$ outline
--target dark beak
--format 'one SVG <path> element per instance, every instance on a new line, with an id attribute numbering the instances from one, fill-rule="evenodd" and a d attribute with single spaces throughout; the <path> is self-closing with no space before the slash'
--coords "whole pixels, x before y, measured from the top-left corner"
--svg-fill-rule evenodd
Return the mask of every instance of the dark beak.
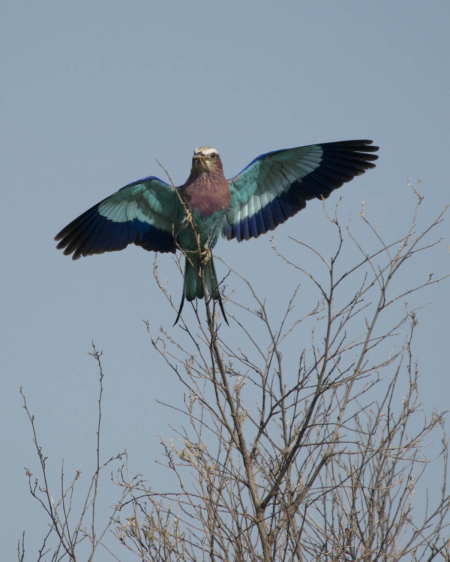
<path id="1" fill-rule="evenodd" d="M 202 167 L 206 166 L 205 165 L 204 163 L 205 161 L 205 156 L 197 155 L 196 154 L 193 158 L 193 163 Z"/>

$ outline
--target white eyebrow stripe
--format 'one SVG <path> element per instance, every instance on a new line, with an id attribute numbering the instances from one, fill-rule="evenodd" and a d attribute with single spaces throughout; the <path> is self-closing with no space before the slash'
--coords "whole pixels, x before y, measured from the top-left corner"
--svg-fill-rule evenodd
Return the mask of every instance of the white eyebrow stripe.
<path id="1" fill-rule="evenodd" d="M 194 156 L 197 155 L 201 155 L 205 156 L 209 155 L 213 153 L 218 154 L 218 151 L 215 149 L 211 147 L 203 146 L 199 147 L 197 147 L 194 151 Z"/>

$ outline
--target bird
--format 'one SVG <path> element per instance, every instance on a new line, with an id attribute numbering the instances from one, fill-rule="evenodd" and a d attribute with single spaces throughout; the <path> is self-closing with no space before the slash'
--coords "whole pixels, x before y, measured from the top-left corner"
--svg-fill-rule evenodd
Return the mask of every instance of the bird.
<path id="1" fill-rule="evenodd" d="M 326 199 L 335 190 L 376 165 L 378 147 L 370 140 L 346 140 L 278 150 L 262 154 L 250 162 L 240 173 L 228 180 L 224 174 L 222 160 L 217 150 L 207 146 L 200 146 L 194 150 L 190 175 L 183 185 L 176 187 L 152 175 L 130 183 L 92 207 L 71 222 L 56 235 L 57 247 L 75 260 L 85 256 L 123 250 L 132 243 L 148 251 L 175 253 L 178 249 L 185 254 L 184 279 L 182 298 L 175 324 L 178 322 L 185 300 L 202 299 L 208 293 L 212 299 L 218 300 L 225 320 L 228 324 L 222 302 L 212 251 L 221 233 L 225 239 L 240 242 L 254 238 L 274 229 L 306 207 L 307 200 Z"/>

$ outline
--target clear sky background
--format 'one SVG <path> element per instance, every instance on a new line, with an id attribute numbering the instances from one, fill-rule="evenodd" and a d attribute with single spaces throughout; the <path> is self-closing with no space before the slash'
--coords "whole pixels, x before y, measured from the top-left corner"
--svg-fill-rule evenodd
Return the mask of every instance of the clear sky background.
<path id="1" fill-rule="evenodd" d="M 164 483 L 165 472 L 154 460 L 160 457 L 158 433 L 170 439 L 169 414 L 155 399 L 166 401 L 181 393 L 175 377 L 164 367 L 151 345 L 142 320 L 148 318 L 156 331 L 161 324 L 171 331 L 175 315 L 158 291 L 152 275 L 153 255 L 133 246 L 125 251 L 73 261 L 55 250 L 54 235 L 83 211 L 131 181 L 147 175 L 164 176 L 155 159 L 164 164 L 178 185 L 188 177 L 193 149 L 205 144 L 219 149 L 227 177 L 233 176 L 260 153 L 287 147 L 356 138 L 372 138 L 380 147 L 377 169 L 341 188 L 343 217 L 356 216 L 364 199 L 367 212 L 390 241 L 404 233 L 415 204 L 405 181 L 422 179 L 421 189 L 426 198 L 419 229 L 431 222 L 449 201 L 450 77 L 448 70 L 450 5 L 448 1 L 345 2 L 193 1 L 116 1 L 41 2 L 16 0 L 0 4 L 1 93 L 0 184 L 2 198 L 1 243 L 1 452 L 2 508 L 0 512 L 1 559 L 13 561 L 18 537 L 27 529 L 27 560 L 34 560 L 46 524 L 43 513 L 29 495 L 23 466 L 38 474 L 37 460 L 18 388 L 22 385 L 38 427 L 55 489 L 62 459 L 69 475 L 82 463 L 87 475 L 93 470 L 96 426 L 97 368 L 88 354 L 92 339 L 105 354 L 104 459 L 127 447 L 134 472 L 143 472 L 150 482 Z M 448 359 L 450 306 L 448 282 L 422 294 L 418 304 L 433 303 L 420 312 L 416 351 L 423 377 L 421 390 L 425 411 L 448 409 L 450 398 Z M 298 281 L 283 273 L 270 245 L 269 235 L 247 243 L 220 241 L 215 252 L 251 280 L 275 317 Z M 276 242 L 287 251 L 293 251 L 287 236 L 295 236 L 331 255 L 333 250 L 320 203 L 314 203 L 276 231 Z M 407 288 L 413 280 L 450 272 L 449 253 L 442 244 L 399 281 Z M 158 259 L 176 301 L 180 298 L 182 283 L 167 255 Z M 449 221 L 440 226 L 439 235 L 450 244 Z M 337 195 L 327 203 L 332 211 Z M 97 560 L 111 559 L 103 553 Z"/>

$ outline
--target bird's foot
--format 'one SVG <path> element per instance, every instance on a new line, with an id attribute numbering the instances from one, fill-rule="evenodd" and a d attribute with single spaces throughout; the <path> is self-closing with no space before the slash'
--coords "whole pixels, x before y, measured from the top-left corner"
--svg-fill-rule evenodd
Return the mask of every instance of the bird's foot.
<path id="1" fill-rule="evenodd" d="M 185 209 L 185 213 L 186 213 L 181 225 L 182 229 L 186 229 L 188 226 L 192 226 L 194 225 L 194 221 L 193 216 L 189 208 L 187 208 Z"/>
<path id="2" fill-rule="evenodd" d="M 206 245 L 204 250 L 200 255 L 200 261 L 201 265 L 205 266 L 206 265 L 211 261 L 212 257 L 212 252 L 209 246 Z"/>

